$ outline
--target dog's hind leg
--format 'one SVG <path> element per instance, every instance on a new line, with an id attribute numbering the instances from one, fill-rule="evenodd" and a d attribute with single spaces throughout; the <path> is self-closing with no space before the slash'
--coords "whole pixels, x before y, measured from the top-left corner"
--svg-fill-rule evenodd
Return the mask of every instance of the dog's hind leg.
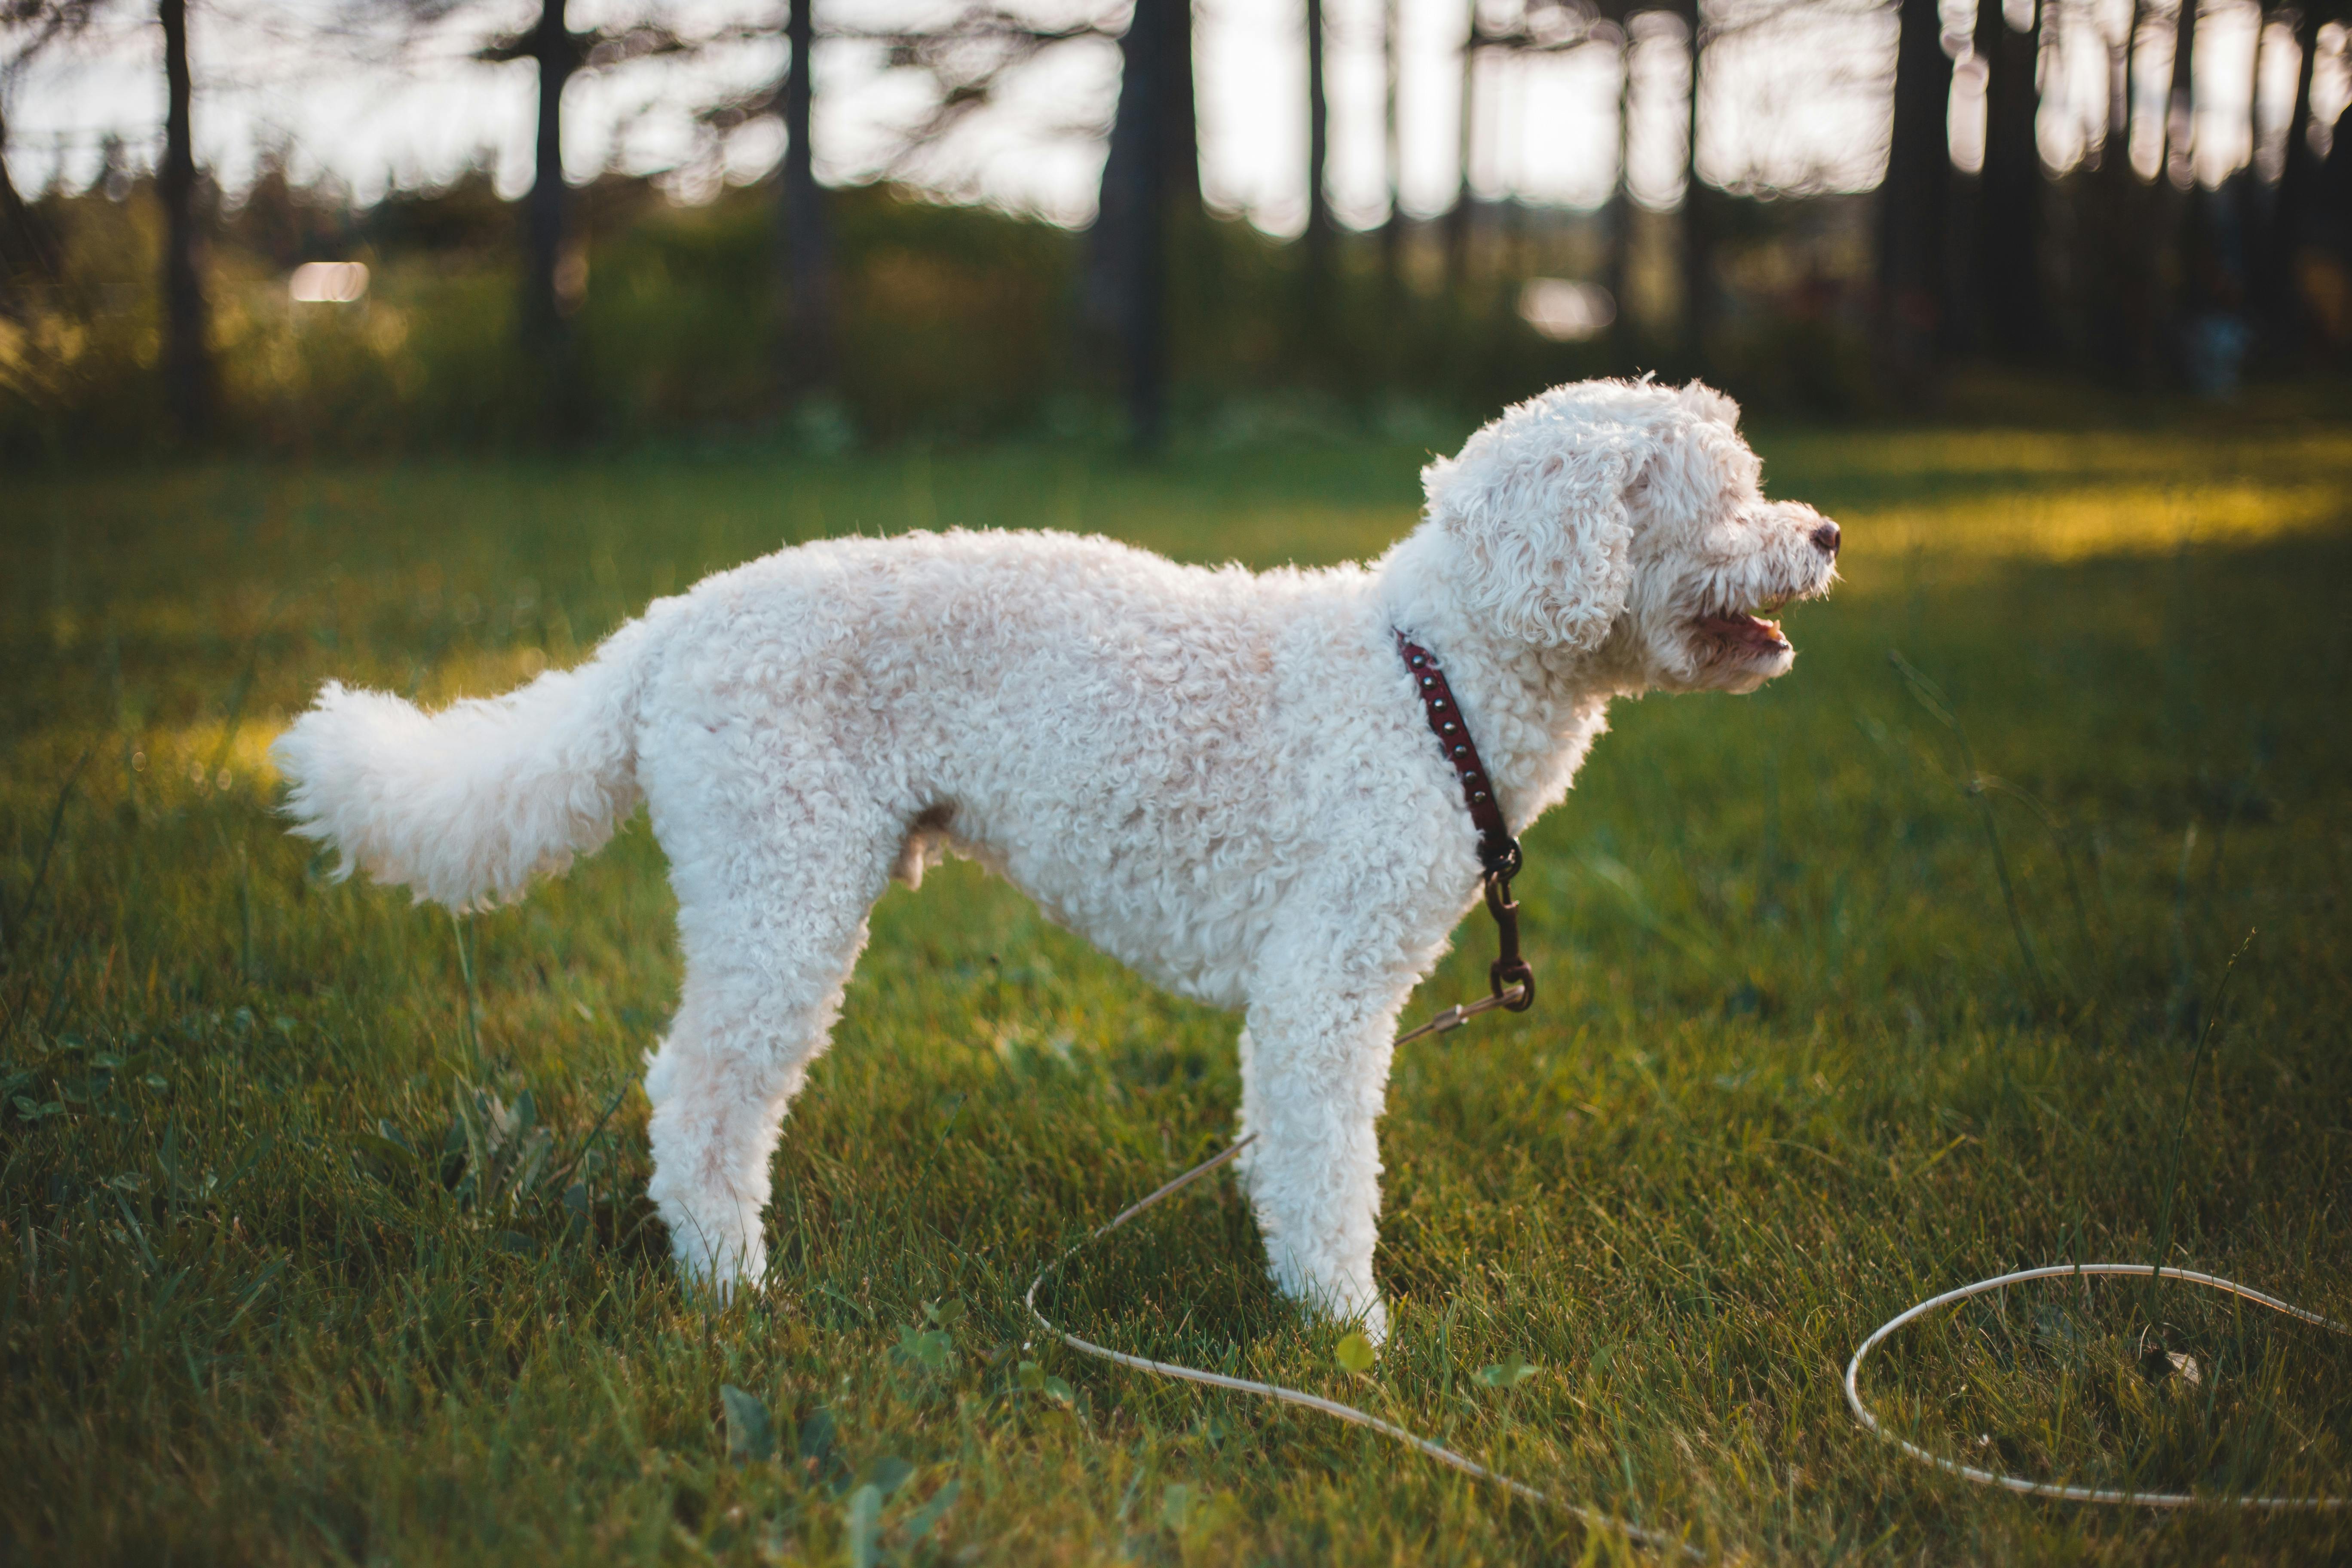
<path id="1" fill-rule="evenodd" d="M 787 1106 L 830 1036 L 847 977 L 866 938 L 866 917 L 898 855 L 907 827 L 882 805 L 861 796 L 854 774 L 766 762 L 748 771 L 741 756 L 665 757 L 648 788 L 656 833 L 671 858 L 685 968 L 680 1006 L 646 1073 L 655 1173 L 647 1189 L 669 1228 L 676 1258 L 688 1277 L 726 1294 L 740 1282 L 757 1283 L 766 1267 L 760 1216 L 770 1194 L 770 1164 Z"/>

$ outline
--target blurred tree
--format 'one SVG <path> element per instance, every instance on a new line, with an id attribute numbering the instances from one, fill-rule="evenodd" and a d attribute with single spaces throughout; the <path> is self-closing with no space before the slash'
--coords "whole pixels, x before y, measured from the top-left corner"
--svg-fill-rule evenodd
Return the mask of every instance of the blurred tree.
<path id="1" fill-rule="evenodd" d="M 930 110 L 899 132 L 882 163 L 887 177 L 921 183 L 920 163 L 965 121 L 992 104 L 1006 78 L 1057 45 L 1107 35 L 1091 22 L 1042 27 L 988 0 L 978 0 L 936 24 L 914 29 L 835 26 L 817 31 L 811 0 L 787 0 L 787 66 L 782 81 L 707 104 L 697 117 L 721 138 L 764 116 L 782 115 L 786 138 L 774 212 L 775 270 L 783 326 L 777 343 L 778 381 L 785 403 L 838 391 L 841 302 L 833 264 L 833 246 L 826 198 L 813 172 L 814 45 L 820 37 L 881 46 L 883 69 L 929 77 Z M 1198 198 L 1196 141 L 1192 130 L 1189 12 L 1175 9 L 1186 34 L 1181 53 L 1168 63 L 1181 73 L 1172 90 L 1181 116 L 1165 153 L 1171 171 L 1190 171 L 1189 183 L 1178 175 L 1174 188 Z M 758 28 L 718 32 L 709 41 L 754 36 Z M 1106 191 L 1118 181 L 1107 164 Z M 1172 9 L 1155 0 L 1155 16 Z"/>
<path id="2" fill-rule="evenodd" d="M 1181 206 L 1188 220 L 1199 213 L 1200 193 L 1191 0 L 1137 0 L 1129 24 L 1120 39 L 1121 81 L 1100 181 L 1097 217 L 1089 237 L 1085 310 L 1096 331 L 1114 342 L 1125 385 L 1131 437 L 1140 447 L 1154 447 L 1164 436 L 1169 368 L 1166 340 L 1167 268 L 1171 210 Z"/>
<path id="3" fill-rule="evenodd" d="M 2023 26 L 2011 25 L 2001 0 L 1979 0 L 1973 35 L 1973 49 L 1988 69 L 1983 164 L 1978 180 L 1972 281 L 1979 333 L 1987 346 L 2005 357 L 2022 360 L 2042 356 L 2048 348 L 2041 260 L 2044 180 L 2036 132 L 2040 103 L 2041 6 L 2025 0 Z"/>
<path id="4" fill-rule="evenodd" d="M 1399 112 L 1400 65 L 1402 43 L 1402 0 L 1384 0 L 1382 14 L 1383 118 L 1383 170 L 1387 208 L 1380 237 L 1381 274 L 1384 297 L 1393 302 L 1401 289 L 1403 217 L 1401 203 L 1402 156 Z"/>
<path id="5" fill-rule="evenodd" d="M 509 257 L 515 237 L 514 215 L 499 193 L 486 156 L 478 159 L 439 185 L 388 189 L 365 215 L 362 225 L 370 242 L 382 251 L 434 253 L 453 260 L 503 262 Z"/>
<path id="6" fill-rule="evenodd" d="M 1707 193 L 1700 170 L 1702 72 L 1707 33 L 1703 0 L 1682 0 L 1680 10 L 1688 30 L 1688 85 L 1682 229 L 1683 353 L 1688 374 L 1698 377 L 1706 374 L 1717 286 L 1714 227 Z"/>
<path id="7" fill-rule="evenodd" d="M 1306 0 L 1305 38 L 1307 69 L 1307 205 L 1305 233 L 1307 306 L 1310 320 L 1318 319 L 1329 304 L 1334 223 L 1327 186 L 1328 117 L 1326 83 L 1324 0 Z"/>
<path id="8" fill-rule="evenodd" d="M 1444 220 L 1447 292 L 1457 292 L 1466 283 L 1476 204 L 1472 180 L 1479 61 L 1489 57 L 1568 53 L 1598 44 L 1612 45 L 1620 37 L 1622 21 L 1633 9 L 1622 0 L 1522 0 L 1517 19 L 1501 23 L 1482 19 L 1480 7 L 1474 4 L 1462 52 L 1456 195 Z M 1520 226 L 1507 205 L 1502 227 L 1507 232 Z M 1686 6 L 1696 0 L 1680 0 Z"/>
<path id="9" fill-rule="evenodd" d="M 2175 21 L 2175 39 L 2164 127 L 2166 150 L 2161 170 L 2176 187 L 2185 190 L 2194 182 L 2194 65 L 2200 0 L 2178 0 Z"/>
<path id="10" fill-rule="evenodd" d="M 2322 20 L 2332 19 L 2322 13 L 2344 11 L 2343 4 L 2327 5 L 2322 0 L 2305 0 L 2305 4 L 2286 9 L 2284 14 L 2299 57 L 2295 91 L 2288 123 L 2277 193 L 2277 220 L 2282 234 L 2289 238 L 2290 250 L 2320 162 L 2310 140 L 2313 125 L 2313 89 L 2317 54 L 2317 29 Z"/>
<path id="11" fill-rule="evenodd" d="M 0 311 L 11 309 L 16 291 L 28 281 L 53 282 L 60 270 L 56 240 L 42 219 L 23 199 L 9 174 L 5 160 L 6 136 L 4 99 L 0 99 Z"/>
<path id="12" fill-rule="evenodd" d="M 291 174 L 291 141 L 267 137 L 257 149 L 252 179 L 233 207 L 221 215 L 214 226 L 214 242 L 226 247 L 243 249 L 283 272 L 309 258 L 332 258 L 348 247 L 355 225 L 347 193 L 323 176 L 308 187 L 298 184 Z"/>
<path id="13" fill-rule="evenodd" d="M 2313 340 L 2297 268 L 2297 257 L 2309 234 L 2312 199 L 2321 163 L 2312 145 L 2314 79 L 2317 52 L 2317 29 L 2325 21 L 2341 21 L 2348 7 L 2341 0 L 2309 0 L 2274 14 L 2284 24 L 2298 56 L 2296 87 L 2286 128 L 2281 164 L 2263 240 L 2255 291 L 2256 308 L 2273 351 L 2290 361 L 2303 358 Z"/>
<path id="14" fill-rule="evenodd" d="M 24 201 L 10 174 L 5 159 L 8 143 L 5 101 L 12 80 L 47 49 L 84 31 L 97 14 L 97 0 L 0 0 L 0 313 L 16 311 L 27 288 L 57 282 L 61 268 L 58 241 L 40 215 Z"/>
<path id="15" fill-rule="evenodd" d="M 2352 338 L 2352 321 L 2347 314 L 2347 284 L 2352 284 L 2352 107 L 2347 107 L 2334 122 L 2329 151 L 2314 174 L 2305 212 L 2301 243 L 2317 257 L 2324 257 L 2333 274 L 2322 298 L 2311 301 L 2334 348 L 2340 352 Z"/>
<path id="16" fill-rule="evenodd" d="M 542 417 L 548 435 L 560 440 L 577 437 L 585 407 L 568 321 L 582 292 L 565 275 L 570 197 L 562 161 L 562 104 L 564 89 L 583 62 L 593 37 L 573 32 L 566 26 L 566 0 L 541 0 L 538 16 L 528 29 L 495 39 L 477 53 L 487 62 L 531 61 L 537 79 L 533 184 L 524 202 L 525 257 L 518 318 L 523 348 L 538 366 Z"/>
<path id="17" fill-rule="evenodd" d="M 1943 47 L 1940 0 L 1896 0 L 1897 38 L 1888 164 L 1879 196 L 1876 268 L 1879 366 L 1881 381 L 1899 396 L 1915 397 L 1929 389 L 1948 313 L 1946 224 L 1952 184 L 1948 127 L 1953 66 Z"/>
<path id="18" fill-rule="evenodd" d="M 2134 82 L 2137 79 L 2140 41 L 2153 25 L 2148 0 L 2133 0 L 2121 37 L 2109 37 L 2109 110 L 2097 170 L 2078 184 L 2078 205 L 2074 226 L 2081 247 L 2085 287 L 2080 302 L 2087 342 L 2095 368 L 2115 385 L 2133 389 L 2146 384 L 2154 371 L 2158 305 L 2158 195 L 2133 167 L 2130 153 Z"/>
<path id="19" fill-rule="evenodd" d="M 824 195 L 814 177 L 813 157 L 813 89 L 814 0 L 789 0 L 787 28 L 789 61 L 782 93 L 786 145 L 780 176 L 776 211 L 782 291 L 787 303 L 787 330 L 782 336 L 781 383 L 788 402 L 832 392 L 835 370 L 835 300 Z"/>
<path id="20" fill-rule="evenodd" d="M 537 367 L 542 428 L 549 437 L 563 442 L 583 436 L 590 405 L 569 321 L 586 294 L 586 256 L 572 236 L 570 190 L 562 165 L 562 96 L 571 80 L 583 71 L 610 68 L 644 57 L 680 54 L 695 47 L 656 19 L 639 19 L 614 27 L 576 32 L 566 24 L 566 0 L 540 0 L 539 15 L 528 28 L 494 37 L 477 50 L 474 58 L 487 63 L 531 62 L 537 79 L 532 185 L 524 201 L 525 260 L 518 319 L 522 347 Z M 404 0 L 413 18 L 435 22 L 458 9 L 467 0 Z"/>
<path id="21" fill-rule="evenodd" d="M 1472 182 L 1477 62 L 1485 40 L 1476 3 L 1473 0 L 1459 58 L 1460 73 L 1457 129 L 1457 177 L 1454 196 L 1444 219 L 1444 285 L 1448 296 L 1458 293 L 1467 279 L 1474 195 Z"/>
<path id="22" fill-rule="evenodd" d="M 1616 30 L 1620 66 L 1616 103 L 1616 163 L 1606 218 L 1608 249 L 1604 258 L 1602 284 L 1615 308 L 1609 329 L 1611 370 L 1619 375 L 1634 374 L 1638 353 L 1632 314 L 1627 305 L 1634 237 L 1634 209 L 1632 195 L 1631 161 L 1636 39 L 1631 16 Z"/>
<path id="23" fill-rule="evenodd" d="M 201 236 L 194 209 L 197 182 L 192 135 L 192 83 L 188 56 L 186 0 L 158 0 L 166 81 L 165 143 L 156 187 L 165 217 L 163 289 L 164 322 L 163 365 L 166 398 L 182 438 L 195 442 L 210 433 L 215 380 L 207 341 L 208 313 L 201 270 Z"/>

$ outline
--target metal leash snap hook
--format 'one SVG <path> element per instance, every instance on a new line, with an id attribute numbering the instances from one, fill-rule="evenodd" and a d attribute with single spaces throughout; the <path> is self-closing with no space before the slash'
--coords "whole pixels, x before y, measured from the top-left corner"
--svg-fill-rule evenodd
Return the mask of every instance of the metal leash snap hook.
<path id="1" fill-rule="evenodd" d="M 1500 952 L 1489 968 L 1490 987 L 1494 1000 L 1508 1011 L 1524 1012 L 1533 1005 L 1536 987 L 1530 967 L 1519 952 L 1517 915 L 1519 906 L 1510 897 L 1511 869 L 1488 874 L 1485 880 L 1486 901 L 1497 927 Z M 1517 861 L 1517 844 L 1513 842 L 1511 859 Z"/>
<path id="2" fill-rule="evenodd" d="M 1528 1010 L 1535 1001 L 1535 984 L 1530 967 L 1522 958 L 1507 965 L 1499 958 L 1490 967 L 1490 984 L 1494 997 L 1506 1010 L 1517 1013 Z"/>
<path id="3" fill-rule="evenodd" d="M 1515 920 L 1518 906 L 1509 896 L 1511 875 L 1508 871 L 1490 872 L 1483 879 L 1485 899 L 1491 914 L 1499 924 Z"/>

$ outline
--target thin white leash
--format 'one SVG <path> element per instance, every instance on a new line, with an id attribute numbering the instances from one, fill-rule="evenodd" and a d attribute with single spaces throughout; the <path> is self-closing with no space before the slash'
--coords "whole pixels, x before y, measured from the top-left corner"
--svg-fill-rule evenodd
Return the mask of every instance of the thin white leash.
<path id="1" fill-rule="evenodd" d="M 1998 1488 L 2021 1495 L 2074 1502 L 2168 1508 L 2216 1505 L 2266 1510 L 2322 1510 L 2352 1507 L 2352 1498 L 2338 1496 L 2280 1497 L 2139 1491 L 2062 1485 L 1980 1469 L 1935 1454 L 1885 1429 L 1864 1402 L 1857 1384 L 1864 1358 L 1897 1330 L 1939 1308 L 2012 1285 L 2042 1279 L 2099 1276 L 2158 1278 L 2213 1289 L 2338 1333 L 2352 1331 L 2347 1326 L 2231 1280 L 2200 1272 L 2138 1263 L 2103 1262 L 2043 1267 L 2009 1273 L 1958 1288 L 1913 1306 L 1879 1327 L 1855 1351 L 1845 1370 L 1843 1386 L 1846 1401 L 1855 1418 L 1866 1430 L 1896 1447 L 1909 1458 L 1980 1486 Z"/>
<path id="2" fill-rule="evenodd" d="M 1034 1299 L 1045 1279 L 1077 1252 L 1238 1155 L 1257 1136 L 1253 1132 L 1155 1190 L 1064 1251 L 1034 1278 L 1024 1298 L 1026 1308 L 1038 1325 L 1067 1346 L 1085 1354 L 1142 1372 L 1298 1405 L 1373 1431 L 1402 1444 L 1440 1463 L 1497 1486 L 1531 1503 L 1559 1508 L 1594 1529 L 1620 1534 L 1640 1543 L 1696 1558 L 1704 1555 L 1676 1537 L 1648 1530 L 1590 1508 L 1551 1498 L 1549 1494 L 1492 1469 L 1452 1449 L 1355 1407 L 1295 1389 L 1132 1355 L 1081 1339 L 1059 1328 L 1040 1311 Z"/>
<path id="3" fill-rule="evenodd" d="M 1456 1470 L 1500 1487 L 1530 1503 L 1559 1508 L 1597 1531 L 1618 1533 L 1633 1542 L 1697 1559 L 1704 1554 L 1677 1537 L 1642 1527 L 1591 1508 L 1562 1500 L 1492 1469 L 1444 1446 L 1355 1407 L 1282 1385 L 1253 1381 L 1129 1354 L 1075 1336 L 1046 1319 L 1034 1301 L 1045 1279 L 1081 1250 L 1238 1156 L 1257 1136 L 1254 1131 L 1169 1181 L 1072 1245 L 1037 1273 L 1024 1296 L 1024 1306 L 1040 1327 L 1067 1346 L 1087 1355 L 1145 1373 L 1298 1405 L 1376 1432 Z M 1499 963 L 1494 994 L 1445 1009 L 1427 1023 L 1397 1037 L 1397 1046 L 1458 1028 L 1473 1018 L 1498 1007 L 1513 1008 L 1532 994 L 1531 980 L 1503 984 Z"/>
<path id="4" fill-rule="evenodd" d="M 2028 1496 L 2071 1502 L 2176 1509 L 2207 1504 L 2270 1510 L 2332 1510 L 2352 1506 L 2352 1498 L 2206 1495 L 2082 1487 L 2039 1481 L 1968 1466 L 1917 1446 L 1885 1427 L 1862 1399 L 1858 1382 L 1864 1358 L 1898 1330 L 1934 1310 L 2000 1289 L 2042 1279 L 2099 1276 L 2157 1277 L 2211 1289 L 2336 1332 L 2352 1331 L 2347 1326 L 2219 1276 L 2137 1263 L 2089 1263 L 2035 1268 L 1974 1282 L 1917 1303 L 1881 1325 L 1858 1346 L 1845 1370 L 1843 1391 L 1859 1425 L 1915 1460 L 1975 1484 Z M 1528 1502 L 1559 1509 L 1596 1530 L 1618 1533 L 1635 1542 L 1696 1558 L 1705 1555 L 1685 1541 L 1550 1495 L 1417 1434 L 1352 1406 L 1278 1384 L 1244 1379 L 1119 1352 L 1068 1333 L 1045 1317 L 1034 1300 L 1045 1279 L 1076 1254 L 1234 1158 L 1257 1137 L 1253 1132 L 1171 1180 L 1068 1247 L 1036 1275 L 1024 1296 L 1024 1306 L 1039 1326 L 1072 1350 L 1136 1371 L 1298 1405 L 1376 1432 L 1465 1474 L 1495 1484 Z M 1398 1043 L 1453 1028 L 1496 1003 L 1493 998 L 1448 1011 Z"/>

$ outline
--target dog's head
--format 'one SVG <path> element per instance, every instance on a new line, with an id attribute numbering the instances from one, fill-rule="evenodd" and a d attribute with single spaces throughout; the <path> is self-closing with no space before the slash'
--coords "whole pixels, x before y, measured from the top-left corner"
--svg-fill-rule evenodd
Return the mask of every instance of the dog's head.
<path id="1" fill-rule="evenodd" d="M 1538 646 L 1589 653 L 1614 668 L 1631 686 L 1748 691 L 1791 667 L 1794 651 L 1769 616 L 1780 602 L 1820 595 L 1834 582 L 1839 530 L 1807 506 L 1763 499 L 1759 461 L 1737 432 L 1738 406 L 1708 387 L 1601 381 L 1561 386 L 1514 407 L 1474 436 L 1456 458 L 1433 462 L 1423 474 L 1432 520 L 1452 545 L 1465 605 L 1502 634 Z"/>

